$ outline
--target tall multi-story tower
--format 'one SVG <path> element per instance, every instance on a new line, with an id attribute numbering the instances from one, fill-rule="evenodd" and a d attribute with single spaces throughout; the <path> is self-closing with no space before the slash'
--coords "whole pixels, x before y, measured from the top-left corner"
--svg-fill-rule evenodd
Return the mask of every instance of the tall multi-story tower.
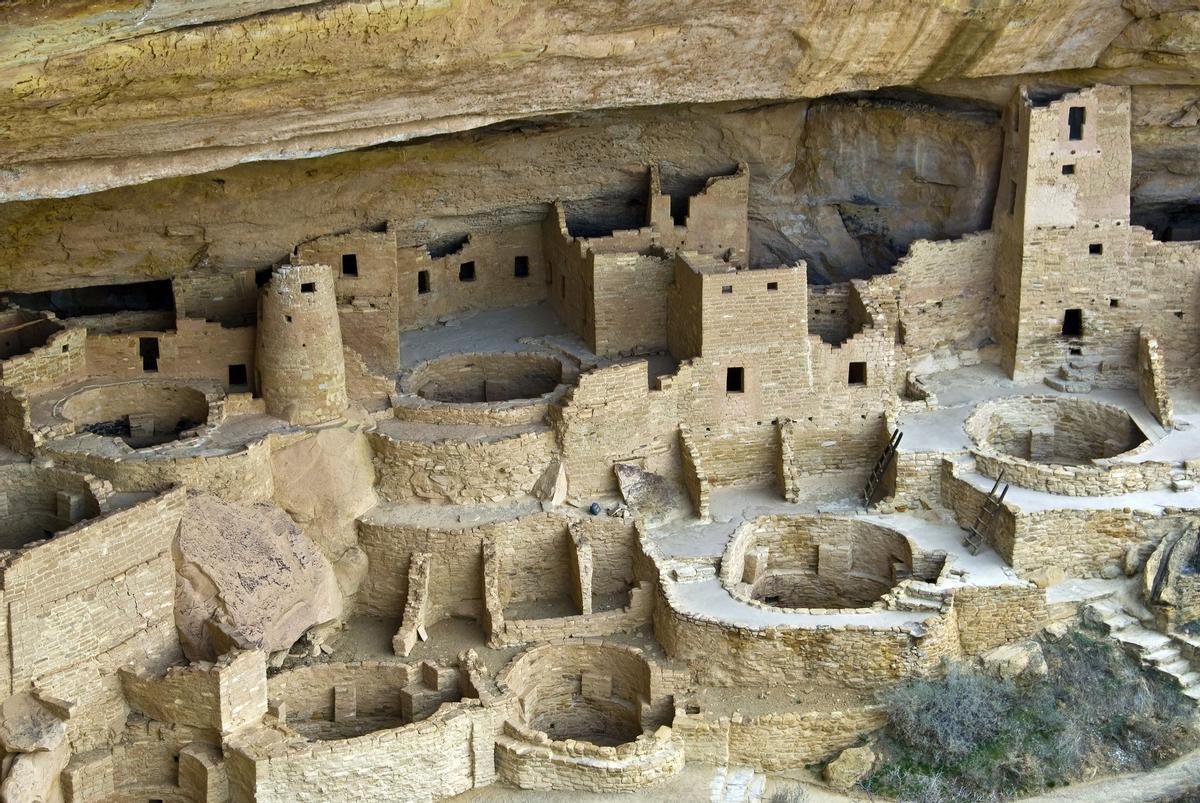
<path id="1" fill-rule="evenodd" d="M 1098 86 L 1069 93 L 1046 93 L 1021 87 L 1004 114 L 1005 152 L 993 219 L 997 240 L 997 299 L 993 331 L 1002 348 L 1004 368 L 1016 379 L 1038 379 L 1066 361 L 1091 360 L 1116 367 L 1128 363 L 1134 352 L 1136 329 L 1126 307 L 1136 300 L 1138 280 L 1131 258 L 1129 199 L 1131 176 L 1130 95 L 1127 87 Z"/>
<path id="2" fill-rule="evenodd" d="M 284 265 L 275 269 L 260 298 L 256 374 L 267 412 L 295 424 L 313 424 L 339 417 L 344 413 L 347 403 L 345 368 L 333 275 L 328 265 Z"/>

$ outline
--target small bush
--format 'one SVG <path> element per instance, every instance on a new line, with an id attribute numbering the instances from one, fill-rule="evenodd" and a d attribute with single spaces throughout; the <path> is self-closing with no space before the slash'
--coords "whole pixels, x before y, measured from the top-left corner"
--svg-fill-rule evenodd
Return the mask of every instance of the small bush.
<path id="1" fill-rule="evenodd" d="M 978 803 L 1002 800 L 1071 781 L 1087 767 L 1109 772 L 1144 769 L 1180 755 L 1197 738 L 1191 724 L 1191 704 L 1176 689 L 1149 681 L 1137 666 L 1111 643 L 1077 635 L 1043 647 L 1049 673 L 1044 679 L 1015 683 L 965 669 L 952 668 L 943 679 L 911 681 L 892 690 L 882 697 L 890 719 L 880 744 L 885 758 L 867 780 L 868 789 L 918 803 Z"/>
<path id="2" fill-rule="evenodd" d="M 775 790 L 768 799 L 768 803 L 808 803 L 809 797 L 807 790 L 804 787 L 797 785 Z"/>

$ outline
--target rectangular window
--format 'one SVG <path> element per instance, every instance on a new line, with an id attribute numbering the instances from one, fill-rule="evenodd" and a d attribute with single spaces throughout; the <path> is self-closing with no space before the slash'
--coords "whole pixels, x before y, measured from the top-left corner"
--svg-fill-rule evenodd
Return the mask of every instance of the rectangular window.
<path id="1" fill-rule="evenodd" d="M 1083 333 L 1083 318 L 1081 309 L 1065 309 L 1061 333 L 1063 337 L 1080 337 Z"/>
<path id="2" fill-rule="evenodd" d="M 726 393 L 744 393 L 744 367 L 728 367 L 726 374 Z"/>
<path id="3" fill-rule="evenodd" d="M 418 294 L 426 294 L 430 292 L 430 272 L 427 270 L 419 270 L 417 277 L 417 290 Z"/>
<path id="4" fill-rule="evenodd" d="M 232 386 L 247 385 L 248 379 L 247 368 L 245 364 L 232 364 L 228 366 L 228 384 Z"/>
<path id="5" fill-rule="evenodd" d="M 358 266 L 356 254 L 343 254 L 341 258 L 342 272 L 342 276 L 353 277 L 358 277 Z"/>
<path id="6" fill-rule="evenodd" d="M 521 255 L 514 258 L 514 276 L 518 278 L 525 278 L 530 275 L 529 266 L 529 257 Z"/>
<path id="7" fill-rule="evenodd" d="M 853 385 L 867 385 L 867 366 L 866 362 L 855 361 L 849 363 L 848 374 L 848 384 Z"/>
<path id="8" fill-rule="evenodd" d="M 1110 307 L 1114 308 L 1118 308 L 1120 305 L 1119 300 L 1115 298 L 1110 299 Z"/>
<path id="9" fill-rule="evenodd" d="M 767 282 L 767 291 L 778 291 L 778 282 Z"/>
<path id="10" fill-rule="evenodd" d="M 139 355 L 141 359 L 143 371 L 150 372 L 156 372 L 158 369 L 159 347 L 159 342 L 157 338 L 149 337 L 150 338 L 143 337 L 139 339 Z"/>
<path id="11" fill-rule="evenodd" d="M 301 284 L 301 292 L 306 294 L 310 294 L 315 293 L 316 289 L 316 282 L 306 282 Z"/>
<path id="12" fill-rule="evenodd" d="M 722 286 L 722 291 L 721 289 L 722 294 L 733 294 L 733 287 L 729 285 L 725 285 L 727 286 Z"/>
<path id="13" fill-rule="evenodd" d="M 1078 106 L 1069 107 L 1068 116 L 1069 140 L 1074 141 L 1082 140 L 1084 127 L 1086 120 L 1086 107 Z"/>
<path id="14" fill-rule="evenodd" d="M 1103 245 L 1100 243 L 1093 243 L 1089 245 L 1089 254 L 1094 255 L 1103 255 Z"/>
<path id="15" fill-rule="evenodd" d="M 1075 172 L 1075 164 L 1064 164 L 1062 167 L 1062 175 L 1073 175 Z"/>
<path id="16" fill-rule="evenodd" d="M 459 273 L 459 282 L 468 282 L 475 281 L 476 276 L 475 265 L 474 261 L 468 261 L 460 264 Z"/>

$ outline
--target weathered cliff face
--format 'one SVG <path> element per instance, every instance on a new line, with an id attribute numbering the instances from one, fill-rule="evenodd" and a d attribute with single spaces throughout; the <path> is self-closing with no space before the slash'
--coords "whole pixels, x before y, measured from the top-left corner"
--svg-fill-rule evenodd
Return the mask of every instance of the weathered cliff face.
<path id="1" fill-rule="evenodd" d="M 110 3 L 11 0 L 0 7 L 0 126 L 0 200 L 80 193 L 164 176 L 194 173 L 250 160 L 304 156 L 471 128 L 500 120 L 590 109 L 719 101 L 808 98 L 885 86 L 1094 68 L 1196 76 L 1198 23 L 1195 3 L 1176 0 L 839 0 L 736 2 L 732 0 L 543 2 L 535 0 L 390 0 L 375 2 L 276 0 L 126 0 Z"/>
<path id="2" fill-rule="evenodd" d="M 669 190 L 695 189 L 695 180 L 747 161 L 751 166 L 753 259 L 761 264 L 808 258 L 813 280 L 839 280 L 884 270 L 917 237 L 949 237 L 988 226 L 1000 154 L 999 108 L 1021 82 L 1073 86 L 1106 81 L 1134 86 L 1134 220 L 1160 228 L 1200 211 L 1200 0 L 949 0 L 773 3 L 689 2 L 543 4 L 539 2 L 302 2 L 279 0 L 95 3 L 9 0 L 0 16 L 0 199 L 31 199 L 0 205 L 0 290 L 36 290 L 167 277 L 195 267 L 263 267 L 311 236 L 394 221 L 402 242 L 417 242 L 486 225 L 541 217 L 547 203 L 561 197 L 575 219 L 622 226 L 640 223 L 646 163 L 662 163 Z M 305 159 L 289 158 L 414 138 L 409 142 Z"/>

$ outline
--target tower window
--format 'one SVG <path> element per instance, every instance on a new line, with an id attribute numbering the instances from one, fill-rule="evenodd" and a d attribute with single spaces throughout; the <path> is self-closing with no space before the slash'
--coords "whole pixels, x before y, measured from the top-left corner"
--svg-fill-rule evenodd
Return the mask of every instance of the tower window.
<path id="1" fill-rule="evenodd" d="M 778 291 L 778 282 L 767 282 L 767 291 Z"/>
<path id="2" fill-rule="evenodd" d="M 725 285 L 727 286 L 722 286 L 722 291 L 721 289 L 722 294 L 733 294 L 733 286 L 729 285 Z"/>
<path id="3" fill-rule="evenodd" d="M 853 385 L 867 385 L 867 365 L 865 361 L 855 361 L 849 363 L 848 372 L 848 384 Z"/>
<path id="4" fill-rule="evenodd" d="M 1061 171 L 1063 175 L 1073 175 L 1075 172 L 1075 164 L 1063 164 Z"/>
<path id="5" fill-rule="evenodd" d="M 728 367 L 726 374 L 726 393 L 744 393 L 744 367 Z"/>
<path id="6" fill-rule="evenodd" d="M 1103 245 L 1100 243 L 1093 243 L 1089 245 L 1088 250 L 1091 255 L 1103 255 Z"/>
<path id="7" fill-rule="evenodd" d="M 232 364 L 228 366 L 228 384 L 232 386 L 246 385 L 248 378 L 246 364 Z"/>
<path id="8" fill-rule="evenodd" d="M 474 261 L 468 261 L 460 264 L 459 273 L 459 282 L 468 282 L 475 281 L 476 277 L 475 265 Z"/>
<path id="9" fill-rule="evenodd" d="M 417 290 L 418 294 L 426 294 L 430 292 L 430 272 L 427 270 L 420 270 L 417 275 Z"/>
<path id="10" fill-rule="evenodd" d="M 1083 333 L 1083 318 L 1081 309 L 1068 309 L 1064 311 L 1064 315 L 1061 333 L 1063 337 L 1080 337 Z"/>
<path id="11" fill-rule="evenodd" d="M 349 277 L 358 277 L 358 263 L 356 254 L 343 254 L 341 258 L 342 275 Z"/>
<path id="12" fill-rule="evenodd" d="M 307 294 L 316 293 L 316 282 L 306 282 L 301 284 L 301 292 Z"/>
<path id="13" fill-rule="evenodd" d="M 518 278 L 525 278 L 530 275 L 529 266 L 529 260 L 528 256 L 521 255 L 514 257 L 514 276 Z"/>
<path id="14" fill-rule="evenodd" d="M 139 355 L 142 361 L 142 365 L 143 371 L 150 372 L 158 371 L 159 343 L 158 338 L 148 337 L 139 338 Z"/>
<path id="15" fill-rule="evenodd" d="M 1083 139 L 1083 131 L 1086 120 L 1086 107 L 1078 106 L 1069 107 L 1068 116 L 1069 140 L 1076 141 Z"/>

